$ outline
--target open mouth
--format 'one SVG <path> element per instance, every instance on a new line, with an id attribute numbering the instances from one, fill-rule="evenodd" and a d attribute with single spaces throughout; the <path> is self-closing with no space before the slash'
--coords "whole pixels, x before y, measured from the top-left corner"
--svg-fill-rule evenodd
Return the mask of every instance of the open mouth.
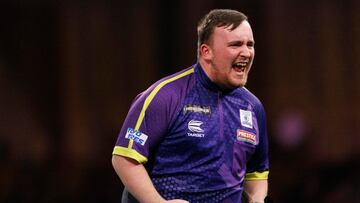
<path id="1" fill-rule="evenodd" d="M 240 61 L 242 62 L 235 62 L 232 66 L 236 72 L 245 72 L 245 70 L 247 66 L 248 62 L 244 61 Z"/>

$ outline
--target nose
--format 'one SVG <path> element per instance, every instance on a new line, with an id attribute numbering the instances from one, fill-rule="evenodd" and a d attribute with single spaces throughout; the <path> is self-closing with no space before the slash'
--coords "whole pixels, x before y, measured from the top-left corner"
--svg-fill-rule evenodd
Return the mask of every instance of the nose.
<path id="1" fill-rule="evenodd" d="M 248 46 L 244 45 L 241 47 L 240 54 L 240 56 L 245 57 L 250 57 L 251 53 L 251 52 Z"/>

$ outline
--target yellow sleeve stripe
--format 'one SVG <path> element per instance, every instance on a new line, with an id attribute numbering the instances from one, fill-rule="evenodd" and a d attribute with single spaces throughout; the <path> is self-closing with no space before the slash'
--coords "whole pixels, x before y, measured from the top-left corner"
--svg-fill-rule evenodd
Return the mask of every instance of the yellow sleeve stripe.
<path id="1" fill-rule="evenodd" d="M 135 130 L 139 130 L 141 124 L 144 118 L 146 109 L 147 109 L 153 99 L 160 89 L 167 84 L 173 81 L 190 74 L 194 72 L 194 68 L 192 68 L 180 74 L 166 80 L 165 80 L 157 85 L 151 92 L 146 99 L 144 103 L 141 111 L 137 121 L 136 123 Z M 130 140 L 129 143 L 128 148 L 131 149 L 133 145 L 133 140 Z"/>
<path id="2" fill-rule="evenodd" d="M 118 146 L 115 146 L 112 154 L 115 155 L 119 155 L 134 159 L 140 163 L 145 163 L 149 160 L 147 158 L 136 151 L 132 149 L 127 148 Z"/>
<path id="3" fill-rule="evenodd" d="M 245 178 L 245 180 L 267 180 L 268 178 L 269 171 L 259 172 L 255 172 L 257 171 L 250 173 L 246 173 Z"/>

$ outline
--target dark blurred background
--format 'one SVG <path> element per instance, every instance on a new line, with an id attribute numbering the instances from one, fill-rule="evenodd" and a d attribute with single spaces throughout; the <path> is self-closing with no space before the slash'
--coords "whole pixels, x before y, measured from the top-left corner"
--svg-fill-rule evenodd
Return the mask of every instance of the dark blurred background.
<path id="1" fill-rule="evenodd" d="M 120 202 L 122 186 L 111 165 L 111 155 L 116 138 L 132 99 L 141 91 L 160 78 L 196 63 L 196 26 L 199 19 L 212 8 L 229 8 L 241 10 L 250 17 L 256 41 L 256 57 L 247 87 L 261 99 L 267 111 L 271 165 L 269 194 L 275 202 L 314 202 L 321 203 L 360 202 L 360 77 L 360 1 L 354 0 L 343 1 L 321 0 L 316 1 L 258 0 L 197 0 L 169 1 L 165 0 L 149 1 L 142 0 L 126 1 L 104 0 L 1 0 L 0 8 L 0 202 Z"/>

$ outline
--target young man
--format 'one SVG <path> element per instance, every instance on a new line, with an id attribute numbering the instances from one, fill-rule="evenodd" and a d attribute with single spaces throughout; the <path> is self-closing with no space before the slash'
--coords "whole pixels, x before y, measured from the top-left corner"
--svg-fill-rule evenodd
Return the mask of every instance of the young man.
<path id="1" fill-rule="evenodd" d="M 137 96 L 132 104 L 117 140 L 113 153 L 112 163 L 125 188 L 123 196 L 123 202 L 132 202 L 151 203 L 170 202 L 241 203 L 243 194 L 248 202 L 263 202 L 267 194 L 268 162 L 268 147 L 265 112 L 262 105 L 258 99 L 244 87 L 255 55 L 253 33 L 247 18 L 243 13 L 232 10 L 212 10 L 200 22 L 198 26 L 198 62 L 189 68 L 175 74 L 162 79 Z"/>

